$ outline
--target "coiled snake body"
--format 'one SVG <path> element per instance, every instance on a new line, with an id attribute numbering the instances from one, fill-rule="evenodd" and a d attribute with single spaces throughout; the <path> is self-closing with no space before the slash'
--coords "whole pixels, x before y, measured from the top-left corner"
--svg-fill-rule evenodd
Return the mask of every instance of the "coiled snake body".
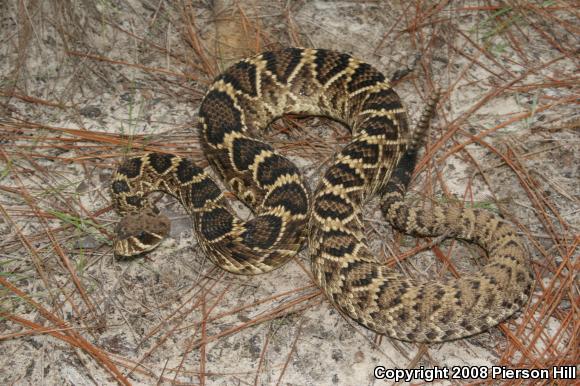
<path id="1" fill-rule="evenodd" d="M 126 160 L 114 174 L 111 189 L 115 206 L 124 217 L 117 227 L 116 255 L 136 255 L 154 249 L 168 233 L 170 223 L 145 199 L 150 192 L 159 190 L 175 196 L 192 216 L 199 243 L 212 261 L 223 269 L 240 274 L 258 274 L 277 268 L 295 255 L 307 236 L 314 276 L 330 301 L 344 313 L 371 330 L 402 340 L 424 342 L 439 342 L 473 335 L 499 323 L 520 308 L 529 297 L 533 280 L 522 243 L 512 227 L 497 216 L 481 210 L 433 207 L 429 210 L 406 205 L 404 196 L 427 123 L 423 122 L 413 133 L 408 129 L 407 116 L 399 98 L 383 75 L 372 67 L 345 54 L 327 50 L 291 48 L 263 54 L 236 63 L 216 79 L 204 98 L 199 111 L 200 139 L 209 162 L 230 189 L 254 211 L 255 217 L 245 223 L 233 215 L 219 188 L 204 171 L 189 160 L 170 154 L 151 153 Z M 419 282 L 390 269 L 369 251 L 365 240 L 361 206 L 376 193 L 382 196 L 382 210 L 388 220 L 401 231 L 422 236 L 444 235 L 475 242 L 487 250 L 491 261 L 478 272 L 455 280 Z M 288 112 L 327 116 L 345 123 L 352 131 L 352 140 L 337 155 L 322 177 L 312 199 L 295 165 L 255 135 L 276 118 Z"/>

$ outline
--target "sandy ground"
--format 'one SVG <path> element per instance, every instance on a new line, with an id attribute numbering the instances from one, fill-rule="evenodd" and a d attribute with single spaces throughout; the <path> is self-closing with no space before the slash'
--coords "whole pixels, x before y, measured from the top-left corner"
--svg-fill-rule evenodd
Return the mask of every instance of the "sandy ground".
<path id="1" fill-rule="evenodd" d="M 223 10 L 223 2 L 162 2 L 130 0 L 89 2 L 11 1 L 0 4 L 0 274 L 23 293 L 18 294 L 4 283 L 0 297 L 0 383 L 23 385 L 99 385 L 116 383 L 114 373 L 89 347 L 97 348 L 130 384 L 233 385 L 368 385 L 393 384 L 373 377 L 374 367 L 405 368 L 501 365 L 534 368 L 572 362 L 578 295 L 573 265 L 578 256 L 579 202 L 578 69 L 574 54 L 578 49 L 578 21 L 563 2 L 536 4 L 540 11 L 503 4 L 487 8 L 478 2 L 288 2 L 242 1 Z M 395 87 L 415 122 L 434 86 L 446 90 L 432 130 L 424 165 L 414 185 L 415 192 L 455 206 L 464 202 L 500 213 L 517 225 L 527 243 L 539 283 L 527 310 L 488 332 L 459 341 L 427 346 L 382 338 L 342 317 L 324 298 L 311 279 L 307 252 L 271 274 L 252 277 L 233 276 L 217 269 L 201 254 L 188 218 L 174 200 L 163 198 L 161 207 L 173 220 L 171 239 L 144 259 L 120 261 L 112 257 L 111 242 L 117 216 L 111 209 L 107 187 L 111 172 L 124 155 L 153 149 L 180 152 L 207 166 L 197 143 L 195 123 L 198 105 L 210 81 L 224 66 L 245 53 L 292 45 L 337 49 L 364 59 L 397 80 Z M 314 187 L 322 166 L 347 139 L 347 130 L 326 119 L 288 117 L 276 122 L 266 137 L 300 166 Z M 378 214 L 376 201 L 366 208 L 372 250 L 389 260 L 418 245 L 415 239 L 394 233 Z M 416 278 L 450 277 L 444 263 L 429 251 L 395 265 Z M 463 273 L 482 265 L 482 252 L 473 246 L 446 241 L 438 249 Z M 78 346 L 65 339 L 72 329 L 87 344 Z M 51 321 L 36 305 L 40 305 L 63 324 Z M 463 383 L 448 379 L 439 384 Z"/>

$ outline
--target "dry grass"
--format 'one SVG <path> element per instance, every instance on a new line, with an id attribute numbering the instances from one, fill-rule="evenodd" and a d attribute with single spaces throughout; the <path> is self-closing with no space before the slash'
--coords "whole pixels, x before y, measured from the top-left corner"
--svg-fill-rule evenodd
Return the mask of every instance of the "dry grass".
<path id="1" fill-rule="evenodd" d="M 479 346 L 493 357 L 490 363 L 515 368 L 540 368 L 579 363 L 580 301 L 578 290 L 579 211 L 578 60 L 579 12 L 572 1 L 436 2 L 339 2 L 336 9 L 323 2 L 215 2 L 213 9 L 205 2 L 104 1 L 94 2 L 15 0 L 0 4 L 0 235 L 0 366 L 8 369 L 0 377 L 4 384 L 76 383 L 167 384 L 316 384 L 348 382 L 342 372 L 358 372 L 369 385 L 374 365 L 392 363 L 398 367 L 451 366 L 435 347 L 402 344 L 358 329 L 333 313 L 318 322 L 319 310 L 330 308 L 311 279 L 307 259 L 300 258 L 269 276 L 275 285 L 269 287 L 262 276 L 249 279 L 230 276 L 211 266 L 191 246 L 189 224 L 173 201 L 167 205 L 180 227 L 173 234 L 178 239 L 168 251 L 143 260 L 122 262 L 112 259 L 111 244 L 115 220 L 107 193 L 108 176 L 122 156 L 151 150 L 184 154 L 206 167 L 194 130 L 196 109 L 211 79 L 241 54 L 292 45 L 324 47 L 353 52 L 390 74 L 414 118 L 435 87 L 444 91 L 430 140 L 417 170 L 416 191 L 454 205 L 479 205 L 501 213 L 516 225 L 527 242 L 538 285 L 523 314 L 500 325 L 497 331 L 446 345 L 461 350 Z M 369 238 L 382 241 L 372 246 L 391 265 L 418 277 L 460 275 L 458 253 L 471 252 L 455 243 L 444 244 L 395 236 L 389 239 L 386 223 L 369 214 Z M 325 120 L 290 116 L 275 122 L 265 137 L 284 153 L 306 164 L 305 171 L 311 181 L 348 135 L 339 125 Z M 320 338 L 318 329 L 340 333 L 369 350 L 345 354 L 323 352 L 322 341 L 334 340 L 333 348 L 342 344 L 336 335 Z M 407 258 L 428 249 L 436 256 L 423 265 Z M 226 354 L 231 368 L 218 367 Z M 280 283 L 288 277 L 297 283 Z"/>

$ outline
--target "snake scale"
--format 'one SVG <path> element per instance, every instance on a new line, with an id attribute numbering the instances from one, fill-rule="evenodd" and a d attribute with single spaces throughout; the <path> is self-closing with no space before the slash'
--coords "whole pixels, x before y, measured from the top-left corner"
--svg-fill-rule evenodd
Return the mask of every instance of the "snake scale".
<path id="1" fill-rule="evenodd" d="M 199 112 L 200 140 L 209 163 L 225 183 L 255 213 L 252 219 L 244 222 L 234 215 L 218 186 L 204 171 L 185 158 L 170 154 L 150 153 L 125 160 L 114 173 L 111 190 L 115 208 L 125 216 L 119 223 L 114 251 L 119 256 L 132 256 L 153 250 L 169 232 L 169 222 L 146 198 L 151 191 L 161 191 L 176 197 L 191 215 L 200 246 L 213 262 L 227 271 L 239 274 L 259 274 L 277 268 L 295 255 L 307 238 L 314 277 L 330 301 L 342 312 L 373 331 L 406 341 L 441 342 L 479 333 L 504 320 L 525 304 L 531 292 L 533 279 L 523 244 L 513 227 L 494 214 L 478 209 L 431 206 L 426 208 L 406 204 L 404 198 L 431 113 L 423 114 L 422 121 L 414 131 L 408 128 L 407 115 L 398 96 L 384 76 L 370 65 L 343 53 L 321 49 L 290 48 L 261 54 L 242 60 L 217 77 L 204 97 Z M 476 273 L 449 280 L 416 281 L 388 267 L 367 248 L 362 215 L 363 204 L 376 194 L 382 197 L 382 211 L 393 226 L 403 232 L 420 236 L 442 235 L 466 240 L 480 245 L 490 256 L 489 262 Z M 260 139 L 259 132 L 276 118 L 289 113 L 326 116 L 346 124 L 352 132 L 352 139 L 336 156 L 311 196 L 296 166 Z"/>

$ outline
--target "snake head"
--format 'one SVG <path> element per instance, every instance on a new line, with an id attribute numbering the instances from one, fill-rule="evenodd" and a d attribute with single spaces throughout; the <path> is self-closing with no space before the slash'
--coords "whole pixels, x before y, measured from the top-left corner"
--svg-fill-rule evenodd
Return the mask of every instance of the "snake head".
<path id="1" fill-rule="evenodd" d="M 121 219 L 116 228 L 116 238 L 113 247 L 116 257 L 134 257 L 151 251 L 156 248 L 169 233 L 170 229 L 170 222 L 168 218 L 160 213 L 156 208 L 144 208 L 142 211 L 130 213 Z"/>

